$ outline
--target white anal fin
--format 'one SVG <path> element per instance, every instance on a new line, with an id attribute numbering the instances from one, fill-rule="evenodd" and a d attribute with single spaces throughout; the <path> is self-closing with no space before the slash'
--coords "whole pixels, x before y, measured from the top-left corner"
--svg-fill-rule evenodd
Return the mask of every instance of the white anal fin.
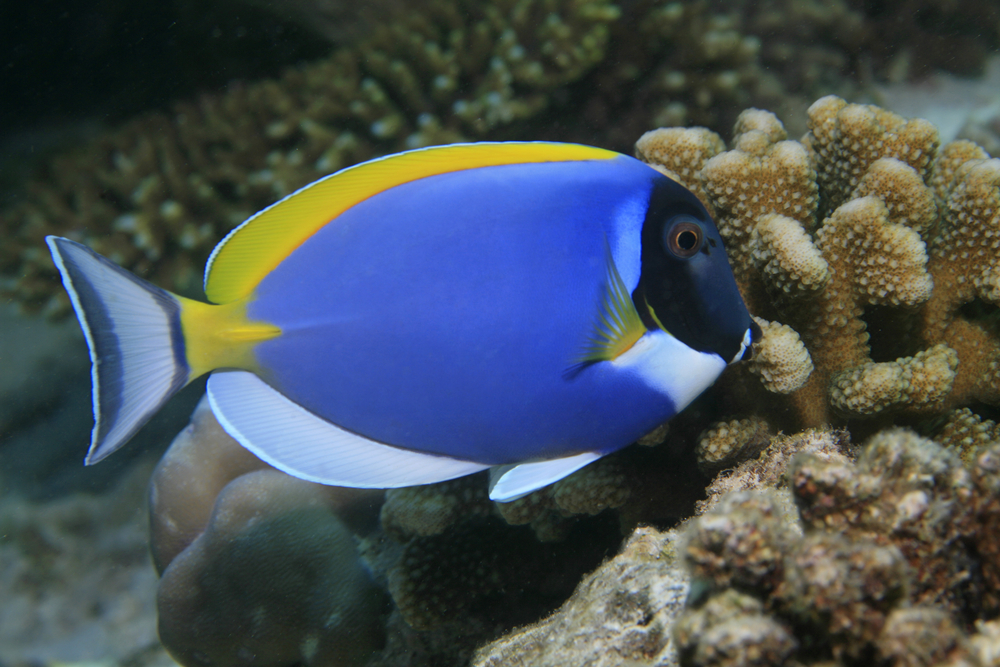
<path id="1" fill-rule="evenodd" d="M 584 452 L 573 456 L 549 460 L 493 467 L 490 471 L 490 499 L 499 502 L 511 502 L 541 488 L 560 480 L 603 456 L 600 452 Z"/>
<path id="2" fill-rule="evenodd" d="M 95 422 L 91 443 L 85 462 L 93 465 L 126 443 L 170 397 L 186 384 L 189 376 L 180 324 L 180 304 L 171 294 L 135 276 L 80 243 L 50 235 L 46 240 L 86 338 L 92 363 L 93 405 Z"/>
<path id="3" fill-rule="evenodd" d="M 341 428 L 319 417 L 290 400 L 252 373 L 244 371 L 216 371 L 209 378 L 207 391 L 212 410 L 224 429 L 247 449 L 269 464 L 295 477 L 318 483 L 358 488 L 395 488 L 444 481 L 487 469 L 488 465 L 399 448 L 374 441 Z"/>

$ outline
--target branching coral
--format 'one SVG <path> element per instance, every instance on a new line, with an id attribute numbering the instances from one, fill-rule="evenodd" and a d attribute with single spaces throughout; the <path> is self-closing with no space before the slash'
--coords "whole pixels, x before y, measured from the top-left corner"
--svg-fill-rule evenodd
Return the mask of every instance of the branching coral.
<path id="1" fill-rule="evenodd" d="M 736 463 L 752 458 L 769 444 L 771 436 L 766 423 L 756 418 L 749 418 L 716 424 L 700 435 L 695 449 L 699 470 L 710 476 L 719 471 L 731 467 Z"/>
<path id="2" fill-rule="evenodd" d="M 736 122 L 733 150 L 719 152 L 719 138 L 694 129 L 658 133 L 654 149 L 648 136 L 636 146 L 637 155 L 670 171 L 702 192 L 716 217 L 750 310 L 775 325 L 788 324 L 801 336 L 814 369 L 807 380 L 781 401 L 736 398 L 775 426 L 793 430 L 832 421 L 874 429 L 892 417 L 915 419 L 978 403 L 1000 404 L 1000 331 L 995 323 L 1000 297 L 1000 229 L 1000 166 L 969 142 L 956 142 L 938 150 L 937 131 L 924 120 L 907 120 L 876 107 L 849 104 L 829 96 L 814 103 L 809 111 L 810 132 L 801 142 L 789 141 L 774 115 L 750 109 Z M 798 371 L 777 368 L 766 345 L 751 368 L 773 393 Z M 745 374 L 734 370 L 726 378 L 735 388 L 749 389 Z M 806 368 L 804 357 L 794 368 Z"/>

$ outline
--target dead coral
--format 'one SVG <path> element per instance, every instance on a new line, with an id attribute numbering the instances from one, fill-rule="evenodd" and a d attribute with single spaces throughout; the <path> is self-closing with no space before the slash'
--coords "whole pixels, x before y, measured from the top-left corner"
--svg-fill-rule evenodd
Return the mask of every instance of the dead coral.
<path id="1" fill-rule="evenodd" d="M 924 607 L 897 608 L 886 619 L 884 628 L 875 642 L 879 657 L 888 664 L 893 665 L 918 667 L 924 665 L 953 664 L 957 665 L 968 664 L 969 641 L 948 613 L 940 609 Z"/>
<path id="2" fill-rule="evenodd" d="M 870 441 L 856 464 L 833 463 L 806 456 L 796 461 L 789 472 L 790 485 L 795 493 L 807 528 L 847 532 L 898 547 L 914 572 L 912 598 L 915 602 L 942 605 L 953 612 L 978 614 L 984 592 L 974 579 L 974 573 L 988 566 L 975 542 L 992 539 L 982 528 L 989 515 L 976 507 L 994 496 L 989 488 L 976 489 L 972 475 L 986 473 L 978 466 L 971 475 L 955 453 L 907 431 L 898 430 L 881 433 Z"/>
<path id="3" fill-rule="evenodd" d="M 811 429 L 788 436 L 778 435 L 772 438 L 766 448 L 755 457 L 744 461 L 733 470 L 716 476 L 707 488 L 707 499 L 697 503 L 697 514 L 703 514 L 713 508 L 727 493 L 766 488 L 784 488 L 786 484 L 786 472 L 791 462 L 797 455 L 808 453 L 822 460 L 848 465 L 854 460 L 855 451 L 846 432 L 826 429 Z"/>
<path id="4" fill-rule="evenodd" d="M 673 628 L 673 633 L 682 664 L 711 665 L 780 665 L 797 649 L 797 642 L 789 628 L 764 612 L 764 606 L 756 597 L 728 590 L 709 599 L 705 604 L 680 616 Z"/>
<path id="5" fill-rule="evenodd" d="M 733 588 L 755 594 L 764 595 L 774 590 L 784 574 L 784 546 L 802 534 L 795 527 L 794 509 L 773 493 L 742 492 L 726 496 L 719 505 L 693 520 L 688 527 L 680 550 L 694 578 L 707 581 L 717 588 Z"/>

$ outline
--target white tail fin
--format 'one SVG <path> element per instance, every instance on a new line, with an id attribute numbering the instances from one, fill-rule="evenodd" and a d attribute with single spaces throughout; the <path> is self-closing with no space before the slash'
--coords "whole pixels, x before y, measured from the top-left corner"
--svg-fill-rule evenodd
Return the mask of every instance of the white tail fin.
<path id="1" fill-rule="evenodd" d="M 180 320 L 180 302 L 169 293 L 135 276 L 81 244 L 64 238 L 50 236 L 46 239 L 86 338 L 92 363 L 92 388 L 95 423 L 85 463 L 89 465 L 101 460 L 125 444 L 167 400 L 187 383 L 189 379 Z"/>

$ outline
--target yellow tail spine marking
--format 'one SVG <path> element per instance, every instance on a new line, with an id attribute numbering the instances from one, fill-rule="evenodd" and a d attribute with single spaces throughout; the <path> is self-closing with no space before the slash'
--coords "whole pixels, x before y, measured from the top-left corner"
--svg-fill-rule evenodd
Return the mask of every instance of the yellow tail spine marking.
<path id="1" fill-rule="evenodd" d="M 178 297 L 181 304 L 181 322 L 187 361 L 190 371 L 189 381 L 217 368 L 237 368 L 256 372 L 260 370 L 253 350 L 256 344 L 276 337 L 281 334 L 281 328 L 265 322 L 255 322 L 247 319 L 247 298 L 221 305 L 213 305 Z"/>

